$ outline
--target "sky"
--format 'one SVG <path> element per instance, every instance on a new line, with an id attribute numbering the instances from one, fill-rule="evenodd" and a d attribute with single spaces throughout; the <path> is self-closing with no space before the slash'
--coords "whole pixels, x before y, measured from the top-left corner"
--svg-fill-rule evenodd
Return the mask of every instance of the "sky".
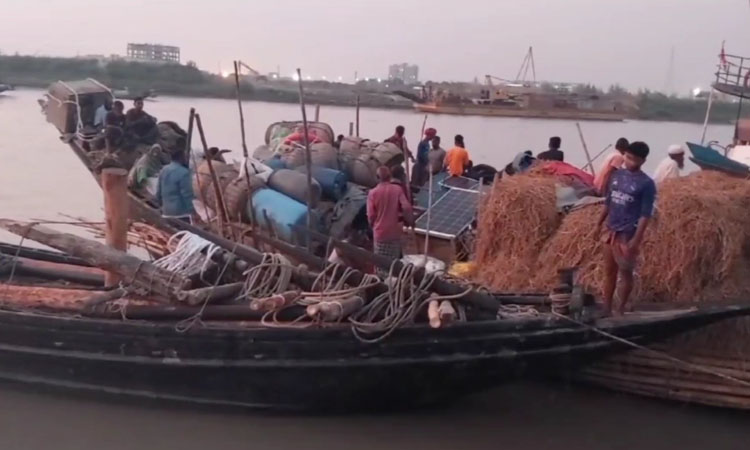
<path id="1" fill-rule="evenodd" d="M 534 48 L 537 79 L 556 81 L 589 82 L 605 87 L 618 83 L 630 89 L 647 88 L 685 93 L 698 86 L 709 86 L 723 40 L 728 53 L 750 55 L 750 3 L 746 0 L 246 0 L 127 0 L 119 3 L 102 0 L 0 0 L 3 22 L 0 31 L 0 52 L 60 56 L 95 54 L 125 54 L 127 42 L 150 42 L 181 46 L 183 63 L 191 59 L 206 71 L 230 70 L 233 59 L 240 59 L 261 72 L 273 72 L 279 65 L 283 75 L 290 75 L 299 66 L 305 76 L 352 81 L 356 70 L 360 77 L 385 77 L 391 63 L 409 62 L 420 66 L 420 80 L 468 81 L 489 74 L 504 78 L 514 78 L 529 46 Z M 668 77 L 672 50 L 674 54 L 672 77 Z"/>

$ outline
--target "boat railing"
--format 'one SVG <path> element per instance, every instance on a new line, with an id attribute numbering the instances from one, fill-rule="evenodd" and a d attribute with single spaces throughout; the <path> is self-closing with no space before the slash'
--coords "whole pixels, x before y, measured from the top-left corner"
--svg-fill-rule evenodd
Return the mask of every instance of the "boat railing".
<path id="1" fill-rule="evenodd" d="M 750 57 L 746 57 L 734 55 L 720 55 L 720 59 L 715 76 L 714 88 L 719 91 L 727 94 L 739 97 L 750 97 Z"/>

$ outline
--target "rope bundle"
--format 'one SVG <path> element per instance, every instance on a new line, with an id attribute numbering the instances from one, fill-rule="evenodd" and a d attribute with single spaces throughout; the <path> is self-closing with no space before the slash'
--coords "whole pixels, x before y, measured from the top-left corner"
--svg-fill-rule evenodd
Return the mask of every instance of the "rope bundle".
<path id="1" fill-rule="evenodd" d="M 167 247 L 171 248 L 178 241 L 175 251 L 168 255 L 154 261 L 154 265 L 174 273 L 191 273 L 199 269 L 201 279 L 208 268 L 213 256 L 220 248 L 214 244 L 198 236 L 187 231 L 181 231 L 173 235 L 167 243 Z"/>

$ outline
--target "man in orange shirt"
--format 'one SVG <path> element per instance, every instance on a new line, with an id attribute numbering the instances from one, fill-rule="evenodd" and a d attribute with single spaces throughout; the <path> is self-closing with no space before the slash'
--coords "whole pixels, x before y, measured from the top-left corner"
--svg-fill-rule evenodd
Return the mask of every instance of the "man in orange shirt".
<path id="1" fill-rule="evenodd" d="M 445 158 L 445 166 L 451 176 L 462 176 L 469 165 L 470 160 L 468 152 L 465 148 L 464 139 L 462 135 L 456 135 L 454 141 L 455 146 L 450 150 L 448 152 Z"/>

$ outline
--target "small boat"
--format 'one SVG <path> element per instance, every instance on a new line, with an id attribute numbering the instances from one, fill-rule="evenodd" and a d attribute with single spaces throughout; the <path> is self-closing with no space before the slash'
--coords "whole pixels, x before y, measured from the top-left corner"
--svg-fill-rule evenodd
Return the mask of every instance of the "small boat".
<path id="1" fill-rule="evenodd" d="M 443 403 L 527 375 L 557 373 L 627 349 L 629 345 L 643 345 L 727 318 L 750 313 L 750 304 L 708 306 L 598 320 L 593 298 L 573 286 L 572 274 L 561 274 L 561 286 L 569 295 L 565 305 L 556 304 L 547 294 L 521 295 L 485 292 L 382 257 L 333 239 L 331 243 L 354 257 L 392 270 L 400 278 L 406 273 L 414 273 L 402 286 L 425 286 L 409 302 L 393 306 L 400 316 L 408 305 L 412 312 L 383 333 L 365 334 L 353 316 L 332 322 L 317 322 L 301 316 L 284 317 L 285 309 L 273 311 L 276 320 L 269 323 L 267 311 L 256 312 L 234 292 L 218 303 L 203 302 L 203 308 L 189 304 L 159 303 L 148 295 L 116 309 L 88 313 L 91 292 L 62 308 L 54 294 L 30 308 L 23 290 L 7 298 L 0 310 L 0 378 L 79 390 L 216 405 L 285 410 L 373 410 Z M 215 229 L 204 229 L 179 220 L 162 218 L 155 204 L 137 191 L 129 191 L 131 218 L 151 224 L 169 235 L 182 231 L 206 240 L 220 250 L 205 257 L 219 257 L 237 278 L 245 270 L 265 264 L 263 249 L 271 248 L 294 265 L 291 281 L 315 292 L 315 281 L 333 267 L 307 247 L 279 240 L 273 231 L 265 234 L 236 223 L 241 236 L 230 239 Z M 63 139 L 99 182 L 94 151 L 83 145 L 86 138 L 72 117 L 98 105 L 107 96 L 89 83 L 67 83 L 61 101 L 51 102 L 45 110 L 49 120 L 59 128 Z M 90 265 L 106 256 L 122 259 L 121 265 L 108 262 L 107 270 L 130 268 L 134 283 L 152 264 L 68 234 L 64 239 L 38 225 L 0 220 L 2 227 L 70 254 L 58 257 Z M 432 323 L 431 296 L 447 299 L 466 315 L 460 320 Z M 370 305 L 378 298 L 391 300 L 401 292 L 377 280 L 362 293 L 362 305 Z M 350 285 L 367 278 L 362 272 L 348 266 L 339 282 Z M 225 279 L 222 271 L 213 286 L 225 293 L 243 278 Z M 4 254 L 35 256 L 25 250 L 0 247 Z M 70 103 L 87 95 L 87 106 Z M 186 328 L 185 320 L 200 318 Z M 82 92 L 65 92 L 74 85 Z M 189 298 L 191 291 L 178 291 Z"/>
<path id="2" fill-rule="evenodd" d="M 153 89 L 148 89 L 143 91 L 137 92 L 132 91 L 126 87 L 121 89 L 112 89 L 112 94 L 116 99 L 125 100 L 134 100 L 135 98 L 152 99 L 158 97 L 158 93 Z"/>
<path id="3" fill-rule="evenodd" d="M 8 84 L 0 83 L 0 93 L 2 93 L 8 91 L 13 90 L 13 86 L 12 86 Z"/>
<path id="4" fill-rule="evenodd" d="M 712 148 L 688 142 L 687 145 L 692 155 L 689 159 L 704 170 L 713 170 L 723 172 L 734 176 L 743 177 L 750 177 L 750 167 L 729 157 L 724 155 Z"/>

